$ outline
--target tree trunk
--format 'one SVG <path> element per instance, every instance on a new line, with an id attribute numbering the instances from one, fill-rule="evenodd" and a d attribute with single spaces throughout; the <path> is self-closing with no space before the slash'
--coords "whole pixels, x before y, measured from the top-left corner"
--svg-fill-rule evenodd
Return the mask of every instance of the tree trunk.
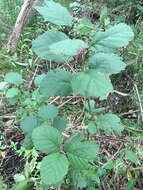
<path id="1" fill-rule="evenodd" d="M 18 16 L 12 32 L 12 34 L 11 34 L 5 47 L 8 51 L 12 51 L 12 53 L 16 49 L 19 38 L 22 33 L 27 22 L 31 17 L 34 14 L 35 10 L 34 11 L 33 6 L 37 6 L 42 5 L 43 1 L 44 0 L 25 0 L 23 4 L 20 12 Z"/>

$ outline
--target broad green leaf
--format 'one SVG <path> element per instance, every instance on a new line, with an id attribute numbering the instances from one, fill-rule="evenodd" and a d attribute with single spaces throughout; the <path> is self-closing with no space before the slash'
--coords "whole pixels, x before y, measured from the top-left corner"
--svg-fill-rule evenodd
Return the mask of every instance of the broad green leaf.
<path id="1" fill-rule="evenodd" d="M 10 72 L 6 74 L 5 77 L 5 81 L 11 84 L 13 84 L 18 85 L 23 83 L 23 81 L 22 76 L 18 73 L 14 72 Z"/>
<path id="2" fill-rule="evenodd" d="M 67 37 L 64 33 L 57 31 L 48 31 L 41 35 L 32 42 L 32 47 L 34 51 L 40 58 L 51 61 L 60 62 L 68 61 L 72 59 L 71 57 L 60 54 L 61 55 L 56 55 L 52 52 L 50 50 L 50 46 L 55 43 L 59 42 L 63 40 L 69 39 L 68 36 Z"/>
<path id="3" fill-rule="evenodd" d="M 83 141 L 84 139 L 84 135 L 82 134 L 75 134 L 71 135 L 69 139 L 65 141 L 67 142 L 64 144 L 64 149 L 67 150 L 74 144 L 76 144 Z"/>
<path id="4" fill-rule="evenodd" d="M 62 181 L 57 182 L 57 183 L 52 185 L 53 188 L 57 188 L 61 186 L 64 182 L 64 179 L 60 180 Z M 41 190 L 45 189 L 43 190 L 49 190 L 51 187 L 51 183 L 50 185 L 48 184 L 49 185 L 45 184 L 42 180 L 42 189 Z M 37 190 L 39 190 L 38 188 Z"/>
<path id="5" fill-rule="evenodd" d="M 118 135 L 120 135 L 120 134 L 122 130 L 123 132 L 124 128 L 120 123 L 120 118 L 116 115 L 112 114 L 108 113 L 110 114 L 106 114 L 98 118 L 97 123 L 97 124 L 100 128 L 101 129 L 103 130 L 109 134 L 111 134 L 112 130 L 113 131 Z"/>
<path id="6" fill-rule="evenodd" d="M 82 134 L 73 134 L 73 136 L 72 134 L 68 140 L 67 140 L 65 145 L 64 146 L 65 149 L 67 149 L 73 144 L 74 144 L 84 141 L 84 135 Z"/>
<path id="7" fill-rule="evenodd" d="M 34 128 L 38 127 L 41 123 L 39 119 L 35 116 L 32 115 L 27 117 L 21 122 L 21 126 L 20 126 L 23 131 L 23 132 L 27 134 L 27 133 L 31 133 L 32 132 Z"/>
<path id="8" fill-rule="evenodd" d="M 107 99 L 108 94 L 111 92 L 113 92 L 113 87 L 107 74 L 103 73 L 101 73 L 93 69 L 89 69 L 91 70 L 87 70 L 84 72 L 80 72 L 76 74 L 73 78 L 71 82 L 73 90 L 73 92 L 81 95 L 87 98 L 92 97 L 100 97 L 100 99 Z"/>
<path id="9" fill-rule="evenodd" d="M 73 185 L 79 188 L 83 188 L 87 186 L 88 183 L 87 174 L 84 174 L 87 172 L 83 171 L 77 170 L 72 169 L 71 173 L 72 183 Z"/>
<path id="10" fill-rule="evenodd" d="M 24 139 L 24 142 L 23 147 L 28 150 L 33 148 L 34 145 L 33 144 L 31 133 L 29 134 L 27 134 Z"/>
<path id="11" fill-rule="evenodd" d="M 8 91 L 6 93 L 6 97 L 8 98 L 12 98 L 18 95 L 19 93 L 19 89 L 17 88 L 12 88 L 8 89 Z"/>
<path id="12" fill-rule="evenodd" d="M 125 150 L 125 154 L 128 158 L 129 160 L 136 164 L 140 164 L 139 158 L 138 157 L 134 152 L 129 150 Z"/>
<path id="13" fill-rule="evenodd" d="M 73 75 L 69 72 L 62 69 L 55 69 L 57 70 L 50 71 L 42 81 L 40 85 L 40 89 L 42 93 L 46 96 L 53 96 L 57 95 L 66 96 L 71 94 L 72 92 L 71 86 L 71 82 Z"/>
<path id="14" fill-rule="evenodd" d="M 55 153 L 53 154 L 52 154 L 48 156 L 44 157 L 44 159 L 42 161 L 40 169 L 40 173 L 42 181 L 44 184 L 49 185 L 55 184 L 62 180 L 66 174 L 67 174 L 68 170 L 69 163 L 65 155 L 59 153 Z"/>
<path id="15" fill-rule="evenodd" d="M 39 110 L 38 115 L 43 121 L 45 121 L 55 118 L 58 114 L 58 108 L 56 106 L 52 105 L 46 105 L 48 106 L 44 106 Z"/>
<path id="16" fill-rule="evenodd" d="M 57 116 L 56 118 L 55 116 L 53 123 L 53 127 L 57 128 L 60 132 L 63 132 L 65 129 L 67 124 L 68 123 L 59 116 Z"/>
<path id="17" fill-rule="evenodd" d="M 90 121 L 88 124 L 88 130 L 90 134 L 95 134 L 97 130 L 97 125 L 94 121 Z"/>
<path id="18" fill-rule="evenodd" d="M 95 69 L 100 72 L 103 72 L 109 74 L 115 74 L 120 72 L 120 71 L 125 69 L 126 65 L 125 63 L 120 60 L 120 57 L 116 56 L 118 55 L 112 54 L 98 53 L 96 54 L 92 57 L 90 58 L 88 63 L 89 63 L 88 65 L 90 69 Z"/>
<path id="19" fill-rule="evenodd" d="M 47 74 L 43 74 L 39 75 L 35 78 L 34 83 L 36 87 L 39 87 L 41 83 L 41 82 L 46 75 Z"/>
<path id="20" fill-rule="evenodd" d="M 59 131 L 56 129 L 50 126 L 41 126 L 39 127 L 34 129 L 32 135 L 32 139 L 34 144 L 36 148 L 37 149 L 44 153 L 54 153 L 59 151 L 60 150 L 61 142 L 62 144 L 62 139 Z"/>
<path id="21" fill-rule="evenodd" d="M 90 185 L 92 181 L 93 183 L 93 181 L 98 183 L 99 185 L 100 183 L 100 177 L 99 179 L 100 176 L 97 170 L 93 169 L 95 170 L 88 170 L 88 177 L 91 182 L 90 181 Z"/>
<path id="22" fill-rule="evenodd" d="M 115 49 L 123 47 L 128 45 L 131 40 L 133 40 L 134 36 L 132 29 L 127 25 L 123 23 L 120 23 L 108 29 L 104 32 L 98 32 L 94 37 L 91 43 L 91 46 L 94 46 L 96 52 L 97 51 L 101 51 L 109 53 L 113 52 Z"/>
<path id="23" fill-rule="evenodd" d="M 95 158 L 98 152 L 98 145 L 95 144 L 91 141 L 85 141 L 87 142 L 83 142 L 75 143 L 70 146 L 67 146 L 65 143 L 64 149 L 66 150 L 70 164 L 71 164 L 72 168 L 77 169 L 84 170 L 89 168 L 89 164 L 88 163 L 93 161 Z"/>
<path id="24" fill-rule="evenodd" d="M 86 43 L 81 40 L 75 39 L 76 40 L 67 39 L 66 40 L 60 41 L 51 45 L 50 47 L 50 51 L 57 55 L 63 54 L 64 55 L 69 56 L 73 56 L 77 55 L 81 51 L 86 48 L 88 47 Z"/>
<path id="25" fill-rule="evenodd" d="M 35 7 L 36 10 L 43 16 L 45 20 L 61 26 L 62 25 L 72 26 L 72 17 L 69 13 L 66 8 L 62 6 L 58 3 L 56 3 L 52 1 L 47 1 L 46 4 L 46 6 L 42 7 Z"/>

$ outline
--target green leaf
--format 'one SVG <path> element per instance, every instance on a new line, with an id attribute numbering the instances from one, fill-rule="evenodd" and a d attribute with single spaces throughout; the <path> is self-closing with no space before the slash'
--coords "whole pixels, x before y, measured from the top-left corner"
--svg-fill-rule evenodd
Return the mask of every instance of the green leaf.
<path id="1" fill-rule="evenodd" d="M 73 75 L 69 72 L 62 69 L 55 69 L 55 70 L 48 72 L 48 74 L 46 76 L 42 81 L 40 87 L 41 92 L 46 96 L 53 96 L 57 95 L 66 96 L 71 94 L 72 92 L 71 86 L 71 82 Z"/>
<path id="2" fill-rule="evenodd" d="M 54 23 L 54 24 L 62 26 L 63 25 L 72 26 L 72 17 L 69 13 L 66 8 L 62 6 L 58 3 L 56 3 L 52 1 L 47 1 L 46 4 L 46 6 L 42 7 L 38 7 L 38 6 L 34 8 L 44 17 L 44 19 L 47 21 Z"/>
<path id="3" fill-rule="evenodd" d="M 32 149 L 34 145 L 33 144 L 31 133 L 29 134 L 27 134 L 24 139 L 24 142 L 23 147 L 28 150 Z"/>
<path id="4" fill-rule="evenodd" d="M 39 110 L 38 115 L 43 121 L 47 121 L 54 118 L 58 115 L 58 108 L 56 106 L 52 105 L 46 105 L 48 106 L 44 106 Z"/>
<path id="5" fill-rule="evenodd" d="M 76 143 L 69 145 L 68 143 L 68 147 L 65 143 L 64 149 L 66 150 L 68 157 L 70 163 L 73 168 L 76 169 L 84 170 L 89 168 L 89 162 L 92 162 L 95 158 L 98 152 L 99 147 L 91 141 L 85 141 L 87 142 L 82 142 Z"/>
<path id="6" fill-rule="evenodd" d="M 137 155 L 132 151 L 129 150 L 125 150 L 125 154 L 128 158 L 129 160 L 136 164 L 140 164 L 140 162 Z"/>
<path id="7" fill-rule="evenodd" d="M 96 54 L 92 57 L 90 58 L 88 63 L 89 63 L 88 65 L 90 69 L 96 69 L 98 71 L 103 72 L 109 74 L 115 74 L 120 72 L 120 71 L 125 69 L 126 65 L 125 63 L 120 60 L 120 57 L 116 56 L 118 55 L 112 54 L 98 53 Z"/>
<path id="8" fill-rule="evenodd" d="M 129 43 L 129 41 L 133 40 L 134 36 L 132 29 L 127 25 L 123 23 L 120 23 L 110 28 L 104 32 L 98 32 L 93 39 L 91 43 L 92 47 L 93 45 L 95 49 L 95 51 L 103 51 L 109 53 L 114 51 L 115 49 L 123 47 L 128 45 Z"/>
<path id="9" fill-rule="evenodd" d="M 21 126 L 20 126 L 23 131 L 23 132 L 27 134 L 32 132 L 34 128 L 38 127 L 41 123 L 39 119 L 35 116 L 32 115 L 27 117 L 22 121 Z"/>
<path id="10" fill-rule="evenodd" d="M 10 72 L 8 73 L 7 73 L 5 77 L 5 81 L 11 84 L 13 84 L 18 85 L 23 83 L 22 76 L 18 73 L 14 72 Z"/>
<path id="11" fill-rule="evenodd" d="M 78 54 L 79 52 L 80 54 L 80 51 L 88 47 L 86 43 L 81 40 L 75 39 L 76 40 L 67 39 L 66 40 L 60 41 L 51 45 L 50 47 L 50 51 L 57 55 L 64 54 L 62 55 L 70 56 L 74 56 Z"/>
<path id="12" fill-rule="evenodd" d="M 8 91 L 6 93 L 6 97 L 8 98 L 12 98 L 18 95 L 19 93 L 19 89 L 17 88 L 12 88 L 8 89 Z"/>
<path id="13" fill-rule="evenodd" d="M 90 134 L 95 134 L 97 130 L 97 126 L 95 122 L 92 121 L 88 123 L 88 130 Z"/>
<path id="14" fill-rule="evenodd" d="M 110 114 L 106 114 L 98 118 L 97 123 L 97 124 L 100 128 L 101 129 L 108 133 L 110 135 L 112 131 L 112 130 L 118 135 L 120 135 L 121 131 L 125 130 L 124 129 L 124 128 L 120 123 L 120 118 L 116 115 L 112 114 L 108 113 Z"/>
<path id="15" fill-rule="evenodd" d="M 111 160 L 110 160 L 105 164 L 105 168 L 110 170 L 114 168 L 115 166 L 113 161 Z"/>
<path id="16" fill-rule="evenodd" d="M 87 35 L 92 32 L 95 28 L 95 27 L 87 17 L 85 17 L 81 19 L 80 20 L 77 27 L 76 28 L 76 29 L 79 33 L 81 35 Z"/>
<path id="17" fill-rule="evenodd" d="M 43 74 L 39 75 L 35 78 L 34 83 L 36 87 L 39 87 L 41 83 L 41 82 L 46 75 L 47 74 Z"/>
<path id="18" fill-rule="evenodd" d="M 100 183 L 100 177 L 99 179 L 100 176 L 97 170 L 89 170 L 88 173 L 88 178 L 89 178 L 91 182 L 90 181 L 90 185 L 92 181 L 93 183 L 93 181 L 98 183 L 99 185 Z"/>
<path id="19" fill-rule="evenodd" d="M 103 23 L 104 23 L 104 20 L 107 19 L 108 15 L 108 10 L 106 6 L 103 6 L 101 10 L 100 17 L 100 22 Z"/>
<path id="20" fill-rule="evenodd" d="M 50 126 L 41 126 L 33 130 L 32 137 L 33 142 L 36 148 L 37 149 L 44 153 L 54 153 L 59 151 L 60 150 L 61 142 L 62 144 L 62 139 L 59 131 L 56 129 Z"/>
<path id="21" fill-rule="evenodd" d="M 68 140 L 67 140 L 65 145 L 64 146 L 65 149 L 67 149 L 73 144 L 75 144 L 83 141 L 84 139 L 84 135 L 82 134 L 73 134 L 73 136 L 72 134 Z"/>
<path id="22" fill-rule="evenodd" d="M 127 184 L 128 190 L 134 190 L 136 183 L 136 179 L 130 179 Z"/>
<path id="23" fill-rule="evenodd" d="M 32 47 L 34 51 L 40 58 L 51 61 L 58 62 L 62 62 L 72 60 L 72 58 L 68 56 L 63 55 L 59 54 L 61 55 L 56 55 L 52 52 L 50 50 L 50 46 L 55 43 L 68 39 L 69 39 L 68 36 L 67 37 L 64 33 L 57 31 L 48 31 L 41 35 L 33 41 L 32 42 Z"/>
<path id="24" fill-rule="evenodd" d="M 49 185 L 55 184 L 62 180 L 66 174 L 67 174 L 68 170 L 69 163 L 65 155 L 59 153 L 55 153 L 53 154 L 52 154 L 48 156 L 44 157 L 44 159 L 42 161 L 40 169 L 40 173 L 42 181 L 44 184 Z"/>
<path id="25" fill-rule="evenodd" d="M 26 179 L 27 180 L 22 181 L 19 183 L 15 185 L 14 190 L 32 190 L 34 185 L 34 182 L 30 182 Z"/>
<path id="26" fill-rule="evenodd" d="M 109 78 L 107 74 L 104 73 L 104 74 L 97 71 L 93 69 L 91 69 L 84 72 L 80 72 L 76 74 L 73 78 L 71 82 L 73 90 L 73 92 L 81 95 L 87 98 L 92 97 L 100 97 L 100 99 L 107 99 L 108 94 L 111 92 L 113 92 L 113 88 Z"/>
<path id="27" fill-rule="evenodd" d="M 67 123 L 66 121 L 61 118 L 62 117 L 56 116 L 58 117 L 54 118 L 53 125 L 53 127 L 57 128 L 60 132 L 63 132 L 65 130 Z"/>
<path id="28" fill-rule="evenodd" d="M 90 102 L 86 102 L 84 106 L 85 108 L 91 115 L 100 114 L 104 112 L 105 108 L 103 107 L 95 109 L 95 101 L 93 100 L 88 101 Z M 90 105 L 90 109 L 89 107 Z"/>
<path id="29" fill-rule="evenodd" d="M 87 186 L 87 176 L 86 176 L 84 171 L 76 170 L 72 169 L 71 173 L 72 183 L 73 185 L 79 188 L 83 188 Z"/>

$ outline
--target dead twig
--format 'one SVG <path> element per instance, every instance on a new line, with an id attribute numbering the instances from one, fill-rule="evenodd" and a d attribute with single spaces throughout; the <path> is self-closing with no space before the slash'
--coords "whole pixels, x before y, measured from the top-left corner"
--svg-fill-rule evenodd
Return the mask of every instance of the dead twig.
<path id="1" fill-rule="evenodd" d="M 123 125 L 126 129 L 130 130 L 141 133 L 143 134 L 143 130 L 141 130 L 133 128 Z"/>
<path id="2" fill-rule="evenodd" d="M 60 108 L 73 99 L 71 98 L 69 99 L 57 107 Z"/>
<path id="3" fill-rule="evenodd" d="M 143 121 L 143 109 L 140 97 L 138 89 L 136 82 L 134 85 L 136 92 L 139 103 L 141 115 L 142 123 Z"/>
<path id="4" fill-rule="evenodd" d="M 116 90 L 114 90 L 114 92 L 122 96 L 130 96 L 130 94 L 123 93 Z"/>
<path id="5" fill-rule="evenodd" d="M 135 113 L 139 112 L 141 110 L 134 110 L 136 111 L 131 111 L 120 114 L 119 116 L 129 115 Z"/>
<path id="6" fill-rule="evenodd" d="M 30 88 L 35 78 L 36 74 L 38 70 L 38 64 L 37 66 L 34 73 L 32 78 L 30 82 L 29 81 L 28 90 Z"/>
<path id="7" fill-rule="evenodd" d="M 118 150 L 111 158 L 112 159 L 109 159 L 107 163 L 106 163 L 100 168 L 104 169 L 108 163 L 109 161 L 113 161 L 114 159 L 120 151 L 122 148 L 124 144 L 121 144 Z"/>
<path id="8" fill-rule="evenodd" d="M 56 100 L 57 100 L 61 97 L 59 96 L 56 97 L 52 100 L 51 100 L 49 104 L 54 104 L 52 103 L 56 102 Z"/>

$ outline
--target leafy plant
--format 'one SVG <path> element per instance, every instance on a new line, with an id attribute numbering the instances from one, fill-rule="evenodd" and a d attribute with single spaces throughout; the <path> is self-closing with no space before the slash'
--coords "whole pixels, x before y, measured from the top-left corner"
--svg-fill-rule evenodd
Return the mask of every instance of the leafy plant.
<path id="1" fill-rule="evenodd" d="M 41 99 L 42 103 L 33 114 L 29 114 L 21 123 L 21 128 L 25 134 L 24 147 L 31 150 L 34 146 L 39 151 L 45 155 L 41 161 L 40 170 L 40 174 L 43 188 L 58 187 L 63 184 L 65 178 L 70 180 L 71 185 L 78 188 L 82 188 L 87 186 L 91 189 L 95 189 L 95 184 L 100 186 L 100 177 L 104 171 L 98 165 L 98 159 L 99 146 L 94 141 L 87 138 L 88 134 L 87 131 L 80 131 L 75 135 L 73 134 L 66 139 L 63 132 L 65 132 L 66 126 L 66 122 L 60 117 L 59 110 L 55 105 L 48 105 L 44 101 L 43 95 L 47 98 L 58 95 L 63 96 L 67 96 L 73 94 L 78 94 L 84 98 L 86 103 L 84 108 L 92 115 L 97 115 L 96 119 L 88 124 L 88 129 L 89 135 L 96 133 L 97 129 L 101 129 L 108 134 L 114 133 L 115 135 L 119 136 L 124 129 L 120 122 L 120 118 L 116 115 L 111 113 L 103 114 L 104 109 L 96 110 L 94 108 L 94 99 L 97 98 L 103 100 L 107 99 L 109 93 L 113 93 L 114 89 L 110 79 L 111 75 L 118 73 L 125 69 L 126 65 L 116 53 L 118 49 L 128 45 L 131 40 L 133 40 L 134 36 L 131 28 L 123 23 L 113 26 L 104 31 L 99 30 L 88 43 L 80 39 L 72 39 L 63 32 L 55 30 L 47 31 L 32 42 L 32 46 L 35 53 L 41 58 L 52 62 L 72 64 L 74 57 L 86 51 L 88 55 L 89 59 L 82 64 L 78 73 L 73 73 L 68 70 L 57 68 L 52 70 L 46 74 L 43 74 L 36 77 L 34 82 L 42 94 Z M 36 7 L 36 9 L 44 18 L 46 22 L 48 21 L 56 25 L 61 26 L 71 27 L 73 23 L 73 19 L 67 10 L 58 3 L 51 1 L 46 1 L 44 7 Z M 6 92 L 8 98 L 14 97 L 19 93 L 17 85 L 21 85 L 23 81 L 18 74 L 8 73 L 5 78 L 5 81 L 16 86 Z M 137 163 L 138 159 L 133 153 L 131 160 Z M 128 157 L 132 153 L 128 151 L 125 153 Z"/>

